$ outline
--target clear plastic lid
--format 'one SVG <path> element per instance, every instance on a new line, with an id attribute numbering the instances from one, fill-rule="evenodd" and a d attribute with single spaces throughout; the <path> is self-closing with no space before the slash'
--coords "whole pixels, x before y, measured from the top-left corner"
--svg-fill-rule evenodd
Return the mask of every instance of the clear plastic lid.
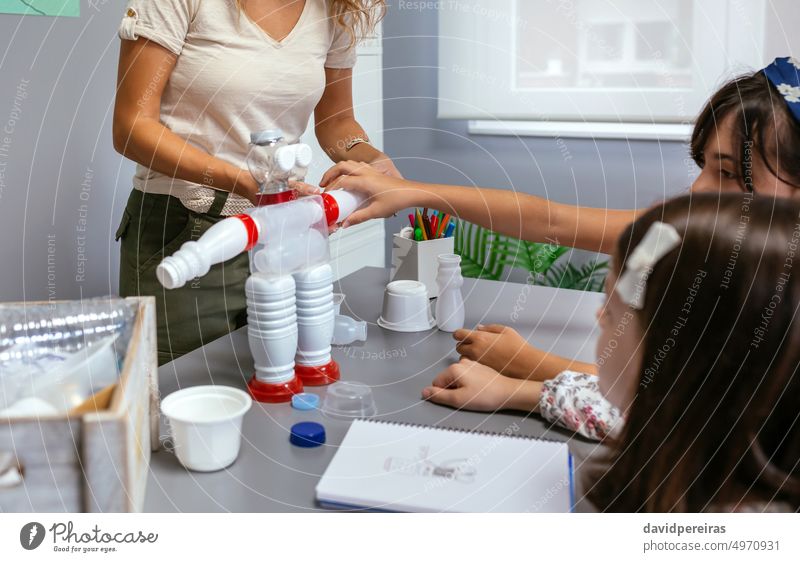
<path id="1" fill-rule="evenodd" d="M 374 416 L 377 412 L 372 390 L 369 386 L 364 383 L 353 381 L 340 381 L 329 385 L 321 409 L 324 414 L 334 418 L 349 419 Z"/>

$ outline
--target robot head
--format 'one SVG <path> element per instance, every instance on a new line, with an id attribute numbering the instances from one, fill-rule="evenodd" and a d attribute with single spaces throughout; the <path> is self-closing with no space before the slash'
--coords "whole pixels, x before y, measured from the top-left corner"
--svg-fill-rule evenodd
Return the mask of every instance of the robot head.
<path id="1" fill-rule="evenodd" d="M 288 183 L 290 179 L 302 181 L 305 177 L 313 156 L 311 148 L 307 145 L 300 143 L 288 143 L 279 129 L 269 129 L 263 131 L 253 132 L 250 137 L 251 143 L 250 150 L 247 157 L 247 165 L 251 174 L 258 183 L 260 194 L 272 194 L 285 192 L 289 190 Z"/>

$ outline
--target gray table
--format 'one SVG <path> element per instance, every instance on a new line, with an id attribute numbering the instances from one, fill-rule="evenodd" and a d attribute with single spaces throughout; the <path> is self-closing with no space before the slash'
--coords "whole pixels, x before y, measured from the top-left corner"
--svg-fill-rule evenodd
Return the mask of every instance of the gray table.
<path id="1" fill-rule="evenodd" d="M 226 470 L 213 473 L 196 473 L 185 470 L 171 452 L 163 450 L 152 457 L 145 510 L 159 512 L 255 512 L 318 511 L 313 490 L 346 433 L 349 422 L 327 419 L 318 412 L 299 412 L 287 404 L 255 404 L 244 419 L 242 451 L 236 462 Z M 358 345 L 334 348 L 333 356 L 340 364 L 343 380 L 363 381 L 373 387 L 380 419 L 500 433 L 516 422 L 522 435 L 569 441 L 572 453 L 584 458 L 596 445 L 574 438 L 569 432 L 547 426 L 538 416 L 509 412 L 487 414 L 454 410 L 420 400 L 420 391 L 445 367 L 458 359 L 451 334 L 435 331 L 407 334 L 386 331 L 375 324 L 380 312 L 383 288 L 388 280 L 388 270 L 368 267 L 341 280 L 336 290 L 347 294 L 342 313 L 368 321 L 368 340 Z M 538 347 L 591 362 L 596 338 L 594 314 L 603 299 L 601 294 L 498 282 L 466 279 L 464 287 L 466 325 L 497 323 L 512 325 Z M 244 388 L 253 372 L 245 328 L 208 344 L 158 369 L 162 397 L 180 388 L 212 383 Z M 293 447 L 288 440 L 289 428 L 298 421 L 319 421 L 327 428 L 327 445 L 312 450 Z M 323 394 L 326 387 L 308 387 L 311 392 Z M 162 419 L 162 435 L 167 435 Z"/>

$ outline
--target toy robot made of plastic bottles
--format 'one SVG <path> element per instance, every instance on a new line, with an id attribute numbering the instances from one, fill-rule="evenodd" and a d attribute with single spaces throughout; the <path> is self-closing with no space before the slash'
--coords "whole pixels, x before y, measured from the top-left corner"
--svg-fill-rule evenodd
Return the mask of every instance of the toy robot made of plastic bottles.
<path id="1" fill-rule="evenodd" d="M 288 185 L 290 179 L 304 180 L 313 153 L 308 145 L 286 142 L 278 129 L 252 133 L 247 163 L 250 172 L 259 184 L 258 205 L 242 214 L 230 217 L 214 225 L 197 240 L 184 243 L 178 251 L 161 262 L 156 272 L 159 282 L 168 289 L 180 287 L 190 280 L 205 275 L 212 265 L 223 262 L 245 251 L 249 251 L 251 274 L 245 285 L 247 308 L 249 345 L 255 362 L 255 373 L 248 385 L 252 396 L 260 402 L 284 402 L 303 390 L 303 385 L 323 385 L 339 380 L 339 367 L 330 354 L 335 322 L 333 295 L 333 279 L 328 242 L 329 228 L 342 221 L 360 205 L 362 200 L 358 195 L 340 190 L 298 199 Z"/>

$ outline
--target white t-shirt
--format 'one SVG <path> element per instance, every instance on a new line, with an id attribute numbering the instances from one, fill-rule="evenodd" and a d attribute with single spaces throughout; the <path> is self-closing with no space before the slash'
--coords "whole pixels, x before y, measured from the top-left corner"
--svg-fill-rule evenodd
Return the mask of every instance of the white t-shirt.
<path id="1" fill-rule="evenodd" d="M 297 24 L 287 37 L 278 43 L 237 7 L 235 0 L 129 0 L 127 12 L 119 28 L 119 38 L 130 40 L 144 37 L 159 44 L 179 56 L 161 97 L 161 122 L 176 134 L 209 153 L 245 170 L 250 131 L 279 128 L 288 140 L 295 141 L 303 132 L 325 88 L 324 68 L 352 68 L 356 59 L 355 49 L 350 47 L 350 37 L 329 15 L 327 2 L 323 0 L 307 0 Z M 134 188 L 145 192 L 177 196 L 188 208 L 201 212 L 207 211 L 213 199 L 213 191 L 201 185 L 168 176 L 138 164 L 133 181 Z M 235 214 L 250 205 L 247 199 L 231 194 L 222 214 Z"/>

